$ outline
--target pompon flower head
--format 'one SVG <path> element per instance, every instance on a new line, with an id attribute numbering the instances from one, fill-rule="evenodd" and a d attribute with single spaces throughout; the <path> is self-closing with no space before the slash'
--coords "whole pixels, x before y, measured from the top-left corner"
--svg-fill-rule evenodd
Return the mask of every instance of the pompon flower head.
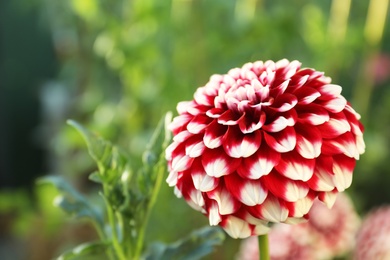
<path id="1" fill-rule="evenodd" d="M 298 61 L 290 61 L 284 59 L 277 62 L 272 61 L 248 63 L 241 68 L 234 68 L 224 75 L 213 75 L 206 85 L 197 89 L 192 101 L 180 102 L 177 107 L 179 115 L 173 119 L 169 129 L 173 132 L 173 141 L 166 151 L 169 174 L 167 181 L 170 186 L 175 186 L 176 195 L 181 196 L 194 208 L 208 216 L 210 225 L 221 225 L 229 235 L 235 238 L 245 238 L 252 235 L 260 235 L 268 232 L 270 223 L 294 223 L 306 218 L 314 200 L 318 198 L 330 207 L 334 203 L 337 193 L 343 191 L 351 185 L 353 169 L 356 161 L 364 151 L 363 127 L 359 121 L 360 117 L 342 95 L 340 86 L 332 84 L 330 79 L 314 69 L 301 69 Z"/>
<path id="2" fill-rule="evenodd" d="M 361 227 L 358 233 L 356 241 L 356 245 L 354 253 L 354 259 L 358 260 L 373 259 L 383 260 L 390 259 L 390 206 L 385 206 L 370 212 L 363 222 Z"/>

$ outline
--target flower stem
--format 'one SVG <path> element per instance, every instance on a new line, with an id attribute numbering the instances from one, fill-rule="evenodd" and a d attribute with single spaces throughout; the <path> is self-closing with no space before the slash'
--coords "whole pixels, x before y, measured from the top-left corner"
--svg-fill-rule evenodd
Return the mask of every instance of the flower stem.
<path id="1" fill-rule="evenodd" d="M 266 234 L 258 237 L 259 251 L 259 259 L 262 260 L 270 260 L 269 251 L 268 239 L 268 235 Z"/>
<path id="2" fill-rule="evenodd" d="M 146 212 L 143 222 L 139 231 L 136 247 L 136 251 L 134 256 L 136 260 L 140 257 L 144 240 L 145 233 L 147 224 L 151 214 L 151 212 L 156 201 L 161 185 L 164 174 L 164 166 L 159 163 L 156 170 L 157 171 L 157 175 L 156 180 L 151 196 Z"/>
<path id="3" fill-rule="evenodd" d="M 120 260 L 125 260 L 127 259 L 124 252 L 118 239 L 117 228 L 114 213 L 112 209 L 110 204 L 104 195 L 102 196 L 104 200 L 106 205 L 107 213 L 108 218 L 111 229 L 112 235 L 112 243 L 115 253 Z M 107 187 L 106 185 L 103 185 L 104 194 L 108 194 Z"/>

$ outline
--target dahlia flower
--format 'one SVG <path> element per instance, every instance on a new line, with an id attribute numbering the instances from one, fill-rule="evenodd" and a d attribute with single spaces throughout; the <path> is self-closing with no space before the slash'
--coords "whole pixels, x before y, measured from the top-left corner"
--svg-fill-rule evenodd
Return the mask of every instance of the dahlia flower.
<path id="1" fill-rule="evenodd" d="M 284 59 L 277 62 L 272 61 L 248 63 L 241 68 L 234 68 L 224 75 L 213 75 L 206 85 L 197 89 L 192 101 L 180 102 L 177 106 L 178 116 L 174 118 L 169 127 L 173 134 L 173 141 L 166 150 L 169 174 L 167 181 L 170 186 L 175 186 L 176 196 L 181 196 L 194 208 L 207 216 L 211 225 L 221 225 L 232 238 L 245 238 L 252 235 L 259 235 L 268 233 L 270 223 L 296 223 L 306 218 L 314 200 L 318 198 L 330 207 L 334 203 L 337 193 L 343 191 L 351 185 L 353 169 L 356 161 L 364 151 L 363 127 L 359 121 L 360 117 L 342 95 L 340 86 L 331 84 L 331 79 L 312 69 L 301 69 L 298 61 L 290 61 Z"/>
<path id="2" fill-rule="evenodd" d="M 358 260 L 373 259 L 383 260 L 390 259 L 390 206 L 385 206 L 374 211 L 369 214 L 363 222 L 356 239 L 356 245 L 354 253 L 354 259 Z"/>

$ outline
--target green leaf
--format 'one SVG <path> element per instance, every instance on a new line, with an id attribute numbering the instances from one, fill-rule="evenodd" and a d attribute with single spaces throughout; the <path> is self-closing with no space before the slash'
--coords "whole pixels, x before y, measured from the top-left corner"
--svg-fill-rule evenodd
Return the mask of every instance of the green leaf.
<path id="1" fill-rule="evenodd" d="M 82 244 L 69 251 L 66 252 L 57 258 L 59 260 L 74 260 L 78 259 L 80 260 L 84 260 L 91 259 L 89 260 L 107 259 L 107 256 L 105 254 L 106 250 L 109 248 L 108 244 L 101 241 L 98 241 L 94 242 L 90 242 Z"/>
<path id="2" fill-rule="evenodd" d="M 206 227 L 199 230 L 192 232 L 189 236 L 170 245 L 168 245 L 161 243 L 155 243 L 150 246 L 147 251 L 144 255 L 145 260 L 171 260 L 178 259 L 195 260 L 200 259 L 213 251 L 214 246 L 221 245 L 225 237 L 224 232 L 218 227 Z"/>
<path id="3" fill-rule="evenodd" d="M 102 213 L 95 208 L 91 206 L 91 203 L 81 194 L 76 190 L 67 182 L 62 178 L 58 176 L 47 176 L 39 179 L 39 183 L 43 184 L 48 183 L 53 185 L 59 190 L 60 194 L 55 200 L 55 204 L 66 212 L 78 218 L 85 217 L 89 218 L 97 224 L 102 228 L 104 224 L 103 217 Z"/>
<path id="4" fill-rule="evenodd" d="M 165 153 L 164 152 L 171 138 L 170 131 L 167 130 L 167 126 L 170 121 L 172 117 L 172 113 L 168 112 L 165 116 L 158 124 L 149 142 L 143 155 L 143 166 L 141 170 L 138 174 L 138 183 L 139 187 L 143 194 L 148 195 L 154 187 L 156 178 L 156 174 L 162 172 L 157 168 L 162 167 L 167 167 L 161 165 L 161 162 L 165 161 L 164 157 Z"/>
<path id="5" fill-rule="evenodd" d="M 100 137 L 99 137 L 92 133 L 77 122 L 72 120 L 67 120 L 67 123 L 76 129 L 82 135 L 84 139 L 87 144 L 89 152 L 91 156 L 97 163 L 102 164 L 105 166 L 109 164 L 111 157 L 111 153 L 112 147 L 111 143 L 107 141 Z"/>

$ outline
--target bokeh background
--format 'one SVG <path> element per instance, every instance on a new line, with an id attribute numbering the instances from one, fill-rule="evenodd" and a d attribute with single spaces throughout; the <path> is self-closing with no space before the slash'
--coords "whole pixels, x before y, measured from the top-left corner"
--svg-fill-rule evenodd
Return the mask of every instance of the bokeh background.
<path id="1" fill-rule="evenodd" d="M 287 58 L 300 60 L 304 67 L 311 67 L 324 72 L 343 88 L 343 94 L 361 115 L 365 128 L 366 152 L 356 166 L 352 187 L 348 191 L 362 217 L 371 209 L 390 202 L 390 22 L 388 0 L 353 1 L 349 0 L 318 1 L 300 0 L 32 0 L 2 0 L 0 4 L 0 259 L 23 259 L 40 260 L 51 259 L 63 251 L 81 242 L 94 239 L 96 235 L 89 223 L 70 219 L 51 203 L 57 192 L 48 185 L 36 185 L 36 178 L 50 174 L 61 175 L 90 197 L 96 196 L 97 187 L 86 178 L 95 168 L 82 139 L 65 121 L 70 118 L 80 122 L 90 129 L 128 151 L 136 168 L 146 144 L 159 119 L 168 111 L 175 111 L 176 102 L 191 99 L 196 88 L 205 84 L 213 73 L 224 73 L 249 61 Z M 163 185 L 148 229 L 147 240 L 154 241 L 173 242 L 193 230 L 208 224 L 208 220 L 175 197 L 171 188 Z M 227 238 L 224 245 L 206 259 L 233 259 L 240 241 Z"/>

